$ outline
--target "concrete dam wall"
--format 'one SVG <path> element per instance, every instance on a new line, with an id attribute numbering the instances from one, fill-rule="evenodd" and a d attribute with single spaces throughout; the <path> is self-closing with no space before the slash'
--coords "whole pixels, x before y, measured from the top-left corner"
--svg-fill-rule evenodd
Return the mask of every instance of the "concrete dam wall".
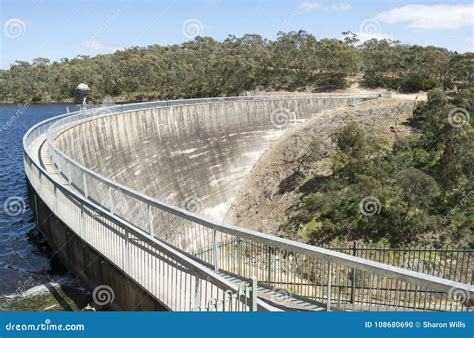
<path id="1" fill-rule="evenodd" d="M 284 98 L 270 98 L 248 101 L 238 101 L 164 107 L 117 113 L 93 119 L 66 129 L 56 137 L 55 143 L 65 154 L 90 169 L 116 182 L 152 197 L 218 221 L 223 220 L 233 200 L 260 156 L 289 128 L 318 114 L 338 107 L 356 104 L 367 99 L 362 98 L 332 97 L 316 97 Z M 160 238 L 180 247 L 193 246 L 192 232 L 187 234 L 182 220 L 171 219 L 155 210 L 154 232 L 160 234 Z M 135 210 L 136 224 L 144 224 L 146 209 L 140 206 L 138 201 L 128 201 L 117 191 L 114 195 L 116 212 L 120 215 L 120 210 Z M 89 195 L 106 206 L 107 192 L 102 190 L 101 185 L 88 182 Z"/>
<path id="2" fill-rule="evenodd" d="M 216 196 L 232 199 L 232 190 L 246 191 L 251 180 L 243 174 L 226 179 L 237 160 L 242 159 L 241 171 L 250 166 L 258 154 L 248 156 L 257 149 L 260 153 L 286 129 L 327 108 L 326 116 L 333 122 L 337 120 L 333 106 L 354 103 L 350 101 L 330 102 L 314 98 L 288 99 L 287 103 L 267 98 L 216 98 L 152 102 L 133 105 L 106 107 L 58 116 L 41 122 L 30 128 L 23 138 L 25 174 L 29 183 L 30 199 L 39 228 L 47 237 L 55 253 L 97 298 L 94 303 L 130 310 L 148 310 L 167 309 L 175 311 L 221 311 L 225 305 L 231 311 L 320 311 L 365 309 L 367 299 L 378 309 L 416 308 L 414 301 L 390 301 L 392 291 L 408 290 L 422 296 L 419 303 L 424 305 L 435 290 L 441 297 L 429 309 L 451 308 L 455 301 L 450 295 L 453 289 L 466 290 L 468 296 L 474 297 L 473 286 L 301 243 L 211 220 L 113 181 L 105 175 L 151 190 L 180 203 L 179 196 L 168 187 L 177 186 L 183 198 L 194 196 L 200 203 L 186 206 L 192 209 L 202 204 L 202 213 L 213 209 L 212 199 L 224 204 Z M 368 294 L 379 293 L 380 285 L 397 285 L 382 298 L 367 297 L 356 288 L 353 292 L 335 292 L 337 285 L 354 285 L 353 273 L 369 275 Z M 280 295 L 274 288 L 292 289 L 293 295 Z M 278 144 L 272 144 L 265 157 L 278 148 Z M 335 297 L 343 297 L 335 306 L 331 301 Z M 292 133 L 300 130 L 305 124 L 290 129 Z M 106 298 L 97 295 L 103 290 L 108 290 Z M 349 308 L 341 308 L 339 304 L 348 304 Z M 215 172 L 211 169 L 215 167 L 224 169 Z M 101 170 L 100 175 L 89 168 Z M 131 162 L 123 161 L 125 155 Z"/>

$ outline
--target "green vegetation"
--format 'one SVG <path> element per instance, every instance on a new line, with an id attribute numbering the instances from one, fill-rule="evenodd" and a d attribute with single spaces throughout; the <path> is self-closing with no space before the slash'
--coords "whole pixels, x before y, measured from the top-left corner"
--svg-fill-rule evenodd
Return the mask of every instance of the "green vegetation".
<path id="1" fill-rule="evenodd" d="M 63 101 L 73 99 L 75 87 L 81 82 L 89 84 L 92 90 L 90 97 L 95 101 L 102 101 L 106 95 L 121 101 L 140 101 L 144 100 L 237 95 L 260 86 L 273 89 L 294 90 L 307 86 L 317 91 L 341 88 L 348 86 L 347 78 L 356 74 L 363 74 L 364 84 L 369 87 L 383 87 L 409 91 L 426 90 L 438 86 L 451 88 L 455 85 L 462 87 L 472 83 L 474 71 L 474 53 L 461 54 L 434 47 L 406 46 L 398 42 L 372 40 L 356 47 L 357 36 L 347 31 L 345 40 L 329 39 L 317 40 L 314 36 L 303 31 L 279 34 L 275 41 L 264 39 L 258 35 L 230 36 L 221 43 L 208 37 L 198 37 L 194 40 L 177 45 L 165 46 L 154 45 L 144 48 L 136 47 L 106 55 L 99 55 L 95 57 L 80 56 L 51 63 L 48 59 L 39 58 L 30 63 L 18 60 L 9 70 L 0 70 L 0 101 L 17 102 L 31 101 L 36 102 Z"/>
<path id="2" fill-rule="evenodd" d="M 363 84 L 368 87 L 382 87 L 396 89 L 405 92 L 410 92 L 422 90 L 429 90 L 438 87 L 450 89 L 457 85 L 462 87 L 472 83 L 474 79 L 473 69 L 474 65 L 474 53 L 467 53 L 463 54 L 451 53 L 443 49 L 430 46 L 426 47 L 401 45 L 399 42 L 370 40 L 365 43 L 361 49 L 361 55 L 364 61 L 364 73 Z"/>
<path id="3" fill-rule="evenodd" d="M 392 144 L 372 130 L 368 130 L 354 122 L 347 125 L 333 136 L 336 146 L 329 154 L 331 173 L 327 175 L 309 174 L 300 190 L 302 194 L 291 209 L 290 221 L 283 228 L 289 236 L 315 244 L 325 244 L 357 240 L 368 242 L 388 243 L 392 245 L 406 245 L 411 243 L 440 245 L 455 244 L 473 248 L 474 214 L 474 130 L 470 118 L 474 110 L 474 86 L 450 98 L 443 90 L 437 89 L 428 92 L 428 101 L 419 103 L 413 114 L 412 122 L 415 131 L 411 136 L 397 140 Z M 318 160 L 317 154 L 307 154 L 319 151 L 314 141 L 303 156 Z"/>

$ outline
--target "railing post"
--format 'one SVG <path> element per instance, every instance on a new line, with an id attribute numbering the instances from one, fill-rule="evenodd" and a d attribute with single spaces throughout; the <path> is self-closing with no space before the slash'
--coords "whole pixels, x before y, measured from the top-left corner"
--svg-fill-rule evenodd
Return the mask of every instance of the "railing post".
<path id="1" fill-rule="evenodd" d="M 194 301 L 196 307 L 196 305 L 200 306 L 201 304 L 201 280 L 196 274 L 195 279 L 195 299 Z"/>
<path id="2" fill-rule="evenodd" d="M 217 238 L 217 230 L 218 229 L 214 228 L 213 235 L 213 260 L 214 268 L 215 272 L 218 272 L 219 268 L 219 256 Z"/>
<path id="3" fill-rule="evenodd" d="M 327 290 L 328 288 L 327 297 L 327 306 L 326 310 L 329 311 L 331 311 L 331 305 L 332 289 L 331 291 L 332 285 L 332 263 L 330 259 L 328 262 L 328 277 Z"/>
<path id="4" fill-rule="evenodd" d="M 80 219 L 79 230 L 79 234 L 81 238 L 81 240 L 84 240 L 84 229 L 83 231 L 84 223 L 84 206 L 81 202 Z"/>
<path id="5" fill-rule="evenodd" d="M 114 214 L 114 205 L 112 195 L 111 187 L 109 184 L 108 189 L 108 197 L 109 205 L 109 209 L 112 214 Z"/>
<path id="6" fill-rule="evenodd" d="M 152 205 L 150 204 L 148 204 L 148 230 L 150 235 L 154 237 L 154 231 L 153 220 Z"/>
<path id="7" fill-rule="evenodd" d="M 352 277 L 351 288 L 351 293 L 350 300 L 351 304 L 354 304 L 355 298 L 355 283 L 356 273 L 354 268 L 352 268 L 351 273 Z M 352 252 L 353 256 L 357 256 L 357 242 L 354 241 L 353 243 L 353 247 Z"/>
<path id="8" fill-rule="evenodd" d="M 268 246 L 268 283 L 270 286 L 271 282 L 272 266 L 272 247 L 270 246 Z"/>
<path id="9" fill-rule="evenodd" d="M 125 230 L 125 234 L 124 235 L 125 239 L 124 243 L 123 252 L 124 270 L 131 275 L 132 275 L 130 269 L 130 263 L 129 244 L 129 231 L 127 230 Z"/>
<path id="10" fill-rule="evenodd" d="M 83 178 L 84 194 L 85 198 L 88 199 L 88 190 L 86 176 L 85 171 L 84 173 L 84 170 L 82 174 Z"/>
<path id="11" fill-rule="evenodd" d="M 55 214 L 57 215 L 57 208 L 58 210 L 57 203 L 58 203 L 57 200 L 57 189 L 56 184 L 53 189 L 53 199 L 54 197 L 53 205 L 53 209 Z"/>
<path id="12" fill-rule="evenodd" d="M 251 303 L 249 305 L 250 311 L 254 312 L 258 311 L 257 300 L 258 285 L 256 277 L 251 277 L 251 285 L 249 298 L 250 298 L 249 302 Z"/>
<path id="13" fill-rule="evenodd" d="M 237 270 L 239 275 L 241 275 L 241 260 L 242 256 L 241 243 L 241 239 L 239 238 L 237 238 Z"/>
<path id="14" fill-rule="evenodd" d="M 68 181 L 70 185 L 72 185 L 71 170 L 70 163 L 71 162 L 67 161 L 67 165 L 68 177 Z"/>

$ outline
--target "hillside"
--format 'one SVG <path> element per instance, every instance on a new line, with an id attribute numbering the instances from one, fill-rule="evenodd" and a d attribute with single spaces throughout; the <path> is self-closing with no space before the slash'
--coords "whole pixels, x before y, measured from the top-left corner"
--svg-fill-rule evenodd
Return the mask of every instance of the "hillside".
<path id="1" fill-rule="evenodd" d="M 146 101 L 151 100 L 242 95 L 255 89 L 318 92 L 344 89 L 350 86 L 355 76 L 364 88 L 385 88 L 407 92 L 425 91 L 437 87 L 448 89 L 463 88 L 472 83 L 474 74 L 474 53 L 461 54 L 432 46 L 427 47 L 404 45 L 396 41 L 373 39 L 359 45 L 352 35 L 343 40 L 333 39 L 318 39 L 304 31 L 286 33 L 280 32 L 275 40 L 265 39 L 258 35 L 248 34 L 241 37 L 230 36 L 223 41 L 217 41 L 209 37 L 197 37 L 193 40 L 177 45 L 136 47 L 93 57 L 81 55 L 71 59 L 65 58 L 58 62 L 52 62 L 46 58 L 38 57 L 31 62 L 17 61 L 7 70 L 0 70 L 0 102 L 72 102 L 75 98 L 75 87 L 83 81 L 91 87 L 89 101 L 102 102 L 107 96 L 116 102 Z"/>
<path id="2" fill-rule="evenodd" d="M 380 242 L 396 246 L 414 244 L 474 246 L 473 192 L 474 134 L 470 117 L 473 111 L 474 89 L 470 88 L 450 97 L 440 90 L 430 91 L 426 103 L 395 99 L 374 101 L 324 114 L 290 130 L 262 156 L 226 216 L 225 222 L 318 245 L 358 240 L 366 242 Z"/>
<path id="3" fill-rule="evenodd" d="M 346 107 L 326 112 L 306 122 L 287 131 L 260 159 L 253 169 L 243 188 L 239 192 L 226 217 L 224 222 L 274 234 L 282 234 L 280 226 L 288 221 L 289 208 L 302 194 L 299 190 L 306 181 L 302 178 L 313 173 L 326 174 L 330 172 L 326 158 L 330 151 L 335 146 L 332 137 L 337 130 L 351 121 L 356 121 L 366 127 L 375 127 L 388 138 L 393 140 L 397 137 L 406 137 L 410 132 L 407 122 L 411 115 L 414 103 L 410 100 L 388 99 L 365 102 L 355 107 Z M 300 175 L 294 175 L 299 165 L 297 158 L 311 141 L 316 138 L 321 140 L 321 148 L 322 159 L 307 168 L 302 168 Z"/>

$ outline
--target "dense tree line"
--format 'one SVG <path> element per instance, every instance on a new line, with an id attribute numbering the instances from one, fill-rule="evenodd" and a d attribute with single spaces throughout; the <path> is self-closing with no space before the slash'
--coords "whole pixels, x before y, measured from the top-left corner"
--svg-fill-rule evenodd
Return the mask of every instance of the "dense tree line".
<path id="1" fill-rule="evenodd" d="M 179 45 L 162 46 L 158 45 L 131 48 L 111 54 L 92 57 L 84 56 L 53 62 L 45 58 L 36 58 L 32 63 L 18 61 L 7 70 L 0 70 L 0 101 L 27 101 L 40 102 L 68 100 L 74 97 L 74 90 L 79 82 L 86 82 L 92 88 L 91 98 L 98 102 L 106 96 L 118 97 L 122 100 L 138 100 L 183 98 L 196 97 L 239 95 L 258 86 L 277 89 L 296 90 L 305 86 L 320 90 L 343 88 L 347 86 L 349 76 L 363 72 L 365 85 L 369 87 L 383 87 L 411 91 L 441 86 L 448 88 L 470 84 L 474 73 L 474 53 L 459 54 L 440 48 L 402 45 L 398 42 L 370 40 L 361 45 L 357 44 L 357 37 L 347 32 L 345 40 L 329 39 L 317 40 L 314 36 L 303 31 L 279 34 L 275 41 L 265 39 L 258 35 L 230 36 L 221 43 L 209 37 L 199 37 Z"/>
<path id="2" fill-rule="evenodd" d="M 412 121 L 414 132 L 410 137 L 397 139 L 392 145 L 388 143 L 386 138 L 355 123 L 348 124 L 333 136 L 336 146 L 329 156 L 331 175 L 309 174 L 300 190 L 302 195 L 292 208 L 290 221 L 283 228 L 290 235 L 317 244 L 357 240 L 388 243 L 392 245 L 406 245 L 410 243 L 422 243 L 439 245 L 456 243 L 466 247 L 474 247 L 474 129 L 470 118 L 474 111 L 474 86 L 448 97 L 443 90 L 436 89 L 429 92 L 427 102 L 419 103 L 414 111 Z M 320 147 L 314 144 L 319 140 L 313 140 L 301 157 L 317 160 Z"/>
<path id="3" fill-rule="evenodd" d="M 451 90 L 455 85 L 463 87 L 472 83 L 474 79 L 474 53 L 467 53 L 463 54 L 451 53 L 444 49 L 430 46 L 426 47 L 401 45 L 399 42 L 370 40 L 365 43 L 361 50 L 361 55 L 364 61 L 364 84 L 369 87 L 382 87 L 396 89 L 405 92 L 409 92 L 421 90 L 429 90 L 439 86 Z"/>

